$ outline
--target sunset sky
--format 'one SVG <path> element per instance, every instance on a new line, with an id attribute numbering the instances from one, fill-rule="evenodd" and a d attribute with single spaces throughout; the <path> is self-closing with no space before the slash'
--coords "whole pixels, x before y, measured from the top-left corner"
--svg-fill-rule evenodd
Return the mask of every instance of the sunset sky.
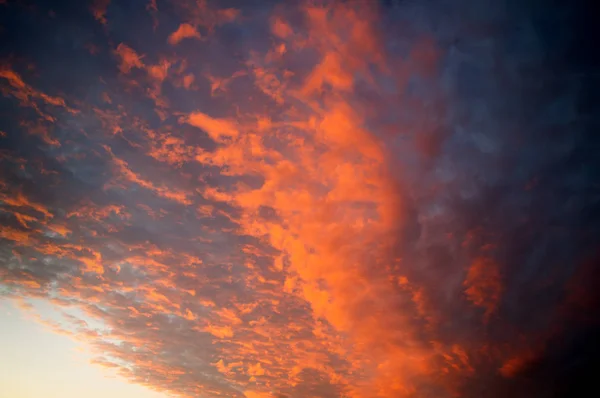
<path id="1" fill-rule="evenodd" d="M 579 389 L 599 388 L 590 371 L 600 356 L 596 333 L 600 331 L 600 164 L 597 47 L 592 41 L 592 12 L 559 1 L 475 0 L 293 0 L 96 0 L 58 1 L 0 0 L 0 398 L 186 398 L 545 398 L 576 397 Z"/>

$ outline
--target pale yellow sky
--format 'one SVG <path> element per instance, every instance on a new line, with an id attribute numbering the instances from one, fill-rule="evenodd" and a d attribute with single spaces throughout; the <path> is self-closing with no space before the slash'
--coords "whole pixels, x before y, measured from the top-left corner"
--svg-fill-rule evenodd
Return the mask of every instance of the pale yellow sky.
<path id="1" fill-rule="evenodd" d="M 167 398 L 167 395 L 152 391 L 142 386 L 130 384 L 122 378 L 111 375 L 109 371 L 89 363 L 91 356 L 81 349 L 81 345 L 67 336 L 56 334 L 17 307 L 8 300 L 0 300 L 0 398 L 107 398 Z"/>

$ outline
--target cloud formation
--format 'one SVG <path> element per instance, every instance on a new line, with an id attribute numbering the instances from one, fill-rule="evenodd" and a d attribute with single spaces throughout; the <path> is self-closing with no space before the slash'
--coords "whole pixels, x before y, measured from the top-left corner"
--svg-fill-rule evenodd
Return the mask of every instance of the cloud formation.
<path id="1" fill-rule="evenodd" d="M 585 384 L 585 367 L 595 351 L 589 345 L 598 320 L 589 315 L 599 302 L 593 286 L 598 262 L 598 164 L 591 129 L 595 107 L 583 83 L 589 75 L 587 59 L 558 36 L 545 35 L 532 7 L 461 1 L 474 12 L 465 17 L 445 2 L 289 2 L 221 8 L 216 1 L 151 2 L 140 9 L 115 1 L 81 5 L 39 4 L 36 12 L 19 3 L 9 3 L 0 23 L 8 33 L 30 28 L 31 46 L 17 40 L 2 53 L 0 76 L 4 117 L 0 125 L 0 293 L 27 308 L 28 299 L 44 299 L 63 312 L 63 321 L 52 328 L 90 345 L 97 355 L 93 364 L 115 370 L 129 381 L 181 396 L 276 397 L 559 397 L 574 380 Z M 579 54 L 579 63 L 559 64 L 559 52 Z M 556 20 L 562 11 L 551 9 L 545 19 Z M 30 21 L 19 27 L 9 19 Z M 57 45 L 56 36 L 73 43 Z"/>
<path id="2" fill-rule="evenodd" d="M 198 39 L 201 37 L 199 33 L 194 26 L 187 23 L 184 23 L 179 26 L 177 30 L 170 35 L 169 34 L 168 42 L 173 45 L 175 45 L 183 40 L 187 38 L 194 38 Z"/>

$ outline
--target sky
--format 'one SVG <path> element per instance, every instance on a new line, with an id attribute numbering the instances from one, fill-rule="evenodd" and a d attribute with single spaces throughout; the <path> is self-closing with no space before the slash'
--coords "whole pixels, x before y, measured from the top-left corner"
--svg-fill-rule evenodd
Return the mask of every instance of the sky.
<path id="1" fill-rule="evenodd" d="M 598 361 L 600 254 L 600 156 L 597 57 L 593 13 L 573 2 L 527 0 L 376 0 L 212 1 L 208 0 L 62 1 L 0 0 L 0 398 L 76 397 L 389 398 L 562 398 L 600 389 L 591 371 Z"/>
<path id="2" fill-rule="evenodd" d="M 55 398 L 84 396 L 94 398 L 103 398 L 108 396 L 123 397 L 157 398 L 168 396 L 138 385 L 127 383 L 115 373 L 104 372 L 101 368 L 88 365 L 94 356 L 85 350 L 85 346 L 75 342 L 68 335 L 62 334 L 45 321 L 7 301 L 3 301 L 0 306 L 0 320 L 2 327 L 0 334 L 0 350 L 2 357 L 0 364 L 0 396 L 17 398 L 22 397 L 40 397 Z M 51 307 L 38 309 L 47 316 L 55 312 Z M 44 302 L 36 303 L 43 306 Z"/>

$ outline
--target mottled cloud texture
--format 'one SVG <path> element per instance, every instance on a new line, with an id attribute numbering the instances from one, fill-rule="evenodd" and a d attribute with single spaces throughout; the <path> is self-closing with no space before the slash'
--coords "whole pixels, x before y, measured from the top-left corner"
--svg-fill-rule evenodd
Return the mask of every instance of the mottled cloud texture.
<path id="1" fill-rule="evenodd" d="M 588 367 L 597 361 L 597 292 L 600 182 L 595 94 L 592 32 L 583 32 L 586 12 L 552 5 L 495 1 L 178 1 L 8 2 L 1 3 L 0 113 L 0 293 L 27 308 L 29 299 L 46 299 L 66 314 L 53 328 L 88 343 L 97 355 L 94 364 L 117 370 L 124 378 L 159 391 L 190 397 L 563 397 L 586 383 Z"/>

